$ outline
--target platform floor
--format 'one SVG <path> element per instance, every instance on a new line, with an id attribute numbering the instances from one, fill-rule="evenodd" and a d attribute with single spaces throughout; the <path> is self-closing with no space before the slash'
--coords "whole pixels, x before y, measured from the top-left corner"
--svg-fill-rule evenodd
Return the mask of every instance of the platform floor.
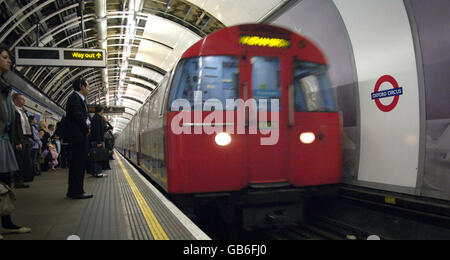
<path id="1" fill-rule="evenodd" d="M 69 238 L 78 238 L 82 240 L 206 240 L 211 239 L 204 233 L 142 176 L 120 155 L 120 154 L 115 153 L 114 160 L 110 162 L 112 170 L 104 171 L 108 176 L 103 178 L 96 178 L 87 174 L 85 178 L 85 191 L 89 194 L 94 194 L 94 198 L 86 200 L 72 200 L 65 197 L 67 187 L 68 169 L 60 169 L 55 171 L 43 172 L 41 176 L 36 176 L 33 182 L 29 183 L 31 187 L 27 189 L 16 189 L 16 210 L 12 215 L 12 219 L 17 225 L 26 226 L 32 228 L 32 232 L 28 234 L 3 234 L 5 240 L 65 240 Z"/>

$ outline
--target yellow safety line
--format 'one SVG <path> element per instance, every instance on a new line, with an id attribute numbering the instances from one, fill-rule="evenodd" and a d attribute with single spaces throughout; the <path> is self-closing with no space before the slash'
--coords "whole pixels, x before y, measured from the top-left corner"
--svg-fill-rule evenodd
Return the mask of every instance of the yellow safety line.
<path id="1" fill-rule="evenodd" d="M 143 214 L 147 223 L 147 224 L 150 229 L 155 240 L 169 240 L 169 239 L 159 222 L 139 190 L 121 161 L 120 156 L 117 156 L 117 154 L 115 151 L 119 163 L 128 182 L 129 186 L 130 186 Z"/>

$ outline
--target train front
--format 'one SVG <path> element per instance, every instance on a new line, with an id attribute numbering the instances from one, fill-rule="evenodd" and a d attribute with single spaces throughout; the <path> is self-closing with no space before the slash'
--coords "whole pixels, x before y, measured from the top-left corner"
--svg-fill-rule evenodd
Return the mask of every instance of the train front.
<path id="1" fill-rule="evenodd" d="M 241 25 L 220 30 L 204 38 L 186 51 L 173 72 L 168 98 L 166 120 L 166 147 L 168 192 L 174 194 L 226 194 L 236 204 L 243 205 L 248 226 L 264 226 L 268 216 L 279 215 L 297 218 L 301 211 L 298 206 L 302 201 L 304 192 L 312 187 L 316 190 L 341 181 L 341 129 L 334 96 L 327 74 L 327 68 L 323 54 L 308 40 L 287 30 L 267 25 Z"/>

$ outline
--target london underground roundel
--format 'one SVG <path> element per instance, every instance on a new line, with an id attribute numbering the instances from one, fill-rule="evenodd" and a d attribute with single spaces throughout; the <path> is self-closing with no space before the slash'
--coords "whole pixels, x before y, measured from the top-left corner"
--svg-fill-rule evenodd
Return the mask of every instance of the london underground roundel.
<path id="1" fill-rule="evenodd" d="M 389 75 L 383 75 L 383 76 L 379 78 L 375 85 L 374 91 L 375 92 L 371 93 L 372 100 L 376 100 L 375 101 L 376 106 L 382 111 L 385 112 L 389 112 L 393 110 L 397 105 L 399 101 L 401 95 L 403 95 L 403 88 L 398 86 L 400 85 L 398 83 L 395 79 L 395 78 Z M 391 89 L 384 90 L 380 91 L 380 86 L 386 82 L 393 86 L 392 87 Z M 390 97 L 394 97 L 391 103 L 386 105 L 383 104 L 383 103 L 379 100 L 383 98 L 387 98 Z"/>

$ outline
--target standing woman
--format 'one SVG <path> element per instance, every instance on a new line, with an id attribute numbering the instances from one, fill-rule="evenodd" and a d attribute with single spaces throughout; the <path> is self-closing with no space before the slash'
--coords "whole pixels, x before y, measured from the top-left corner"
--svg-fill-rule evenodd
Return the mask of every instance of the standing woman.
<path id="1" fill-rule="evenodd" d="M 11 70 L 12 63 L 11 58 L 12 56 L 8 48 L 0 45 L 0 181 L 10 187 L 12 183 L 12 178 L 11 173 L 15 171 L 19 170 L 11 143 L 14 134 L 12 130 L 16 120 L 14 111 L 10 96 L 11 88 L 7 82 L 3 79 L 4 73 Z M 11 216 L 7 215 L 1 217 L 2 230 L 1 233 L 27 233 L 31 231 L 31 229 L 26 227 L 20 227 L 12 223 Z M 0 240 L 4 238 L 0 234 Z"/>

